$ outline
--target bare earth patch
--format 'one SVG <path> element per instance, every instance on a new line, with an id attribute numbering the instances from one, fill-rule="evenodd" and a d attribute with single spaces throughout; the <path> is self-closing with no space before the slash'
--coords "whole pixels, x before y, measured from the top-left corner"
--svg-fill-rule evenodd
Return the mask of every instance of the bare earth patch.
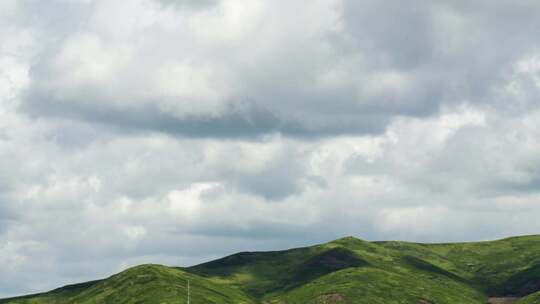
<path id="1" fill-rule="evenodd" d="M 320 304 L 334 304 L 343 301 L 343 295 L 342 295 L 338 293 L 331 293 L 333 294 L 328 294 L 319 296 L 317 300 L 317 303 Z"/>
<path id="2" fill-rule="evenodd" d="M 489 298 L 487 303 L 490 304 L 509 304 L 513 303 L 518 300 L 518 298 L 512 297 L 501 297 L 497 298 L 493 297 L 491 298 Z"/>

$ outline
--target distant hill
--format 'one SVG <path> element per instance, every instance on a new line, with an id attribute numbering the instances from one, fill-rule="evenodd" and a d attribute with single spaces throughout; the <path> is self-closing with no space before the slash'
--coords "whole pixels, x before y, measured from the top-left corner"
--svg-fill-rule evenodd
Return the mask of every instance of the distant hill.
<path id="1" fill-rule="evenodd" d="M 243 252 L 206 263 L 186 268 L 151 265 L 143 265 L 131 268 L 106 279 L 62 287 L 46 293 L 0 300 L 0 303 L 16 303 L 57 304 L 72 303 L 85 304 L 108 303 L 114 304 L 131 303 L 186 303 L 186 282 L 191 281 L 191 304 L 209 303 L 260 304 L 347 304 L 351 303 L 390 304 L 406 303 L 419 304 L 465 304 L 504 303 L 527 304 L 540 303 L 540 236 L 523 236 L 488 242 L 429 244 L 391 241 L 387 242 L 369 242 L 351 237 L 342 238 L 328 243 L 309 247 L 269 252 Z"/>

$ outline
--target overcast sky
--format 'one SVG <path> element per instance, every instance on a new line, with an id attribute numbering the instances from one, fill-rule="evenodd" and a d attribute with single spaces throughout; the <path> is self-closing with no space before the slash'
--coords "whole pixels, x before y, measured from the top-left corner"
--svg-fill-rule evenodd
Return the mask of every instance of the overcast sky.
<path id="1" fill-rule="evenodd" d="M 369 240 L 452 241 L 482 240 L 540 232 L 540 1 L 527 1 L 421 1 L 335 0 L 286 1 L 196 0 L 0 0 L 0 266 L 0 297 L 47 290 L 65 284 L 104 277 L 133 265 L 149 262 L 186 266 L 239 251 L 279 249 L 323 242 L 349 235 Z"/>

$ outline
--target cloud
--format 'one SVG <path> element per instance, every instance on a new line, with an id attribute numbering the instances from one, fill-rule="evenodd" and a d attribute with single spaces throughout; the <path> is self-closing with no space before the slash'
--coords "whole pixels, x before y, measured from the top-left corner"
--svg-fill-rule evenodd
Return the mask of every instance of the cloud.
<path id="1" fill-rule="evenodd" d="M 0 262 L 9 266 L 0 270 L 0 296 L 42 291 L 64 284 L 99 278 L 141 262 L 189 265 L 238 251 L 279 249 L 307 245 L 351 234 L 368 240 L 456 241 L 490 239 L 509 235 L 538 233 L 539 133 L 540 54 L 536 37 L 538 3 L 521 3 L 448 1 L 398 3 L 338 0 L 250 2 L 238 1 L 80 1 L 56 0 L 46 4 L 33 1 L 1 1 L 0 12 L 0 108 Z"/>
<path id="2" fill-rule="evenodd" d="M 214 5 L 218 2 L 214 0 L 161 0 L 157 0 L 160 2 L 164 5 L 166 6 L 170 6 L 180 8 L 195 8 L 199 9 L 202 8 L 206 8 L 209 6 Z"/>
<path id="3" fill-rule="evenodd" d="M 75 25 L 76 31 L 66 33 L 61 41 L 38 55 L 31 71 L 32 84 L 26 96 L 26 109 L 36 115 L 76 116 L 88 120 L 101 120 L 132 129 L 147 129 L 190 136 L 247 137 L 277 132 L 295 136 L 316 136 L 344 133 L 380 133 L 393 115 L 425 115 L 436 111 L 441 98 L 423 78 L 427 76 L 423 71 L 410 73 L 384 64 L 372 64 L 371 55 L 389 47 L 385 43 L 370 51 L 363 45 L 344 46 L 340 43 L 333 43 L 332 36 L 345 41 L 351 36 L 350 31 L 359 25 L 346 23 L 350 9 L 328 1 L 320 1 L 309 7 L 296 3 L 286 10 L 279 3 L 273 4 L 224 2 L 202 11 L 164 10 L 150 2 L 138 1 L 122 6 L 115 2 L 97 1 L 85 25 Z M 303 25 L 294 31 L 285 23 L 276 23 L 278 15 L 282 21 L 294 17 L 296 26 Z M 236 110 L 243 109 L 246 117 L 238 117 Z M 216 23 L 212 30 L 201 23 Z M 292 13 L 300 8 L 305 12 L 300 15 Z M 164 48 L 154 47 L 166 43 Z"/>
<path id="4" fill-rule="evenodd" d="M 191 137 L 254 137 L 275 133 L 296 137 L 316 137 L 343 134 L 380 134 L 395 116 L 423 117 L 437 114 L 441 108 L 466 101 L 497 106 L 493 89 L 505 82 L 506 72 L 538 46 L 530 37 L 535 18 L 520 18 L 520 12 L 528 16 L 535 4 L 524 4 L 511 9 L 500 3 L 489 9 L 460 2 L 424 4 L 416 1 L 408 5 L 370 1 L 317 1 L 307 7 L 301 3 L 242 3 L 233 1 L 206 3 L 196 10 L 189 10 L 190 2 L 178 1 L 173 11 L 150 1 L 129 2 L 103 1 L 61 7 L 59 14 L 76 8 L 90 10 L 84 24 L 68 21 L 74 29 L 46 27 L 41 34 L 55 36 L 62 32 L 62 39 L 38 53 L 30 73 L 32 82 L 25 99 L 25 109 L 33 114 L 73 117 L 115 125 L 128 130 L 150 130 Z M 498 42 L 502 40 L 508 41 L 502 46 Z"/>

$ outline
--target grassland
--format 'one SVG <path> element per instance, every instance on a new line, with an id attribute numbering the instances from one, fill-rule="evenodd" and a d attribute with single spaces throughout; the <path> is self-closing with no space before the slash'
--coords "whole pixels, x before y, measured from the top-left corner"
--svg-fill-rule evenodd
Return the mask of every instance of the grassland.
<path id="1" fill-rule="evenodd" d="M 143 265 L 132 268 L 103 280 L 68 286 L 37 295 L 1 300 L 0 303 L 82 303 L 186 303 L 186 281 L 191 281 L 192 303 L 234 303 L 297 304 L 365 303 L 466 304 L 487 303 L 488 297 L 519 297 L 517 304 L 540 303 L 540 236 L 526 236 L 488 242 L 440 244 L 426 244 L 403 242 L 369 242 L 350 237 L 319 245 L 282 251 L 266 252 L 243 252 L 196 266 L 184 268 L 155 265 Z"/>

